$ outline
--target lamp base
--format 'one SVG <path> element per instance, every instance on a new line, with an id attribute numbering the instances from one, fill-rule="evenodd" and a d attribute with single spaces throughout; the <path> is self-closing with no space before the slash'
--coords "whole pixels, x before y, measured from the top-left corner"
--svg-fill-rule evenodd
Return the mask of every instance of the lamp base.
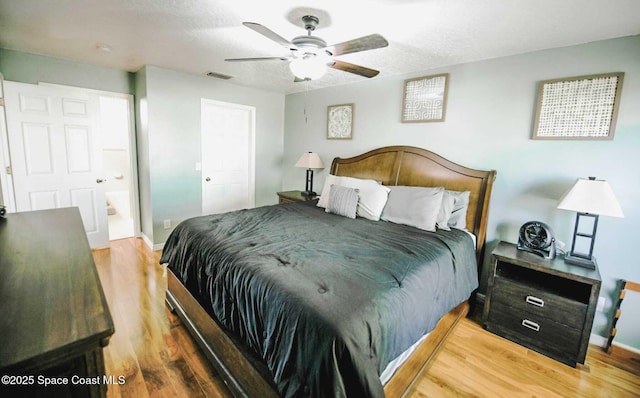
<path id="1" fill-rule="evenodd" d="M 312 191 L 302 191 L 300 195 L 308 197 L 317 196 L 317 193 Z"/>
<path id="2" fill-rule="evenodd" d="M 565 256 L 565 262 L 572 265 L 575 265 L 592 270 L 596 270 L 597 264 L 595 257 L 591 257 L 590 259 L 581 257 L 573 256 L 568 253 Z"/>

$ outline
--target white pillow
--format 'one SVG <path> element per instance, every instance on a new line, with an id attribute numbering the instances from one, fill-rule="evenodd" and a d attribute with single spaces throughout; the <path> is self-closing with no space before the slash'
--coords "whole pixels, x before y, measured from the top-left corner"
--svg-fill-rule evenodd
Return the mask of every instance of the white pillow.
<path id="1" fill-rule="evenodd" d="M 374 221 L 378 221 L 385 206 L 388 198 L 389 188 L 382 185 L 376 181 L 371 179 L 362 179 L 350 177 L 341 177 L 340 184 L 352 188 L 359 190 L 359 199 L 357 212 L 358 216 L 369 219 Z"/>
<path id="2" fill-rule="evenodd" d="M 317 205 L 326 209 L 328 204 L 331 185 L 338 185 L 351 188 L 358 189 L 359 193 L 359 198 L 357 210 L 357 215 L 374 221 L 378 221 L 386 204 L 389 192 L 389 188 L 382 185 L 378 182 L 372 179 L 365 179 L 343 176 L 328 175 L 325 181 L 321 195 Z"/>
<path id="3" fill-rule="evenodd" d="M 317 204 L 318 207 L 326 208 L 328 206 L 330 189 L 331 189 L 331 185 L 341 185 L 340 182 L 343 177 L 341 177 L 330 174 L 326 176 L 319 200 Z"/>
<path id="4" fill-rule="evenodd" d="M 453 195 L 449 194 L 450 191 L 445 190 L 442 201 L 441 206 L 437 218 L 436 226 L 439 229 L 450 231 L 449 221 L 451 217 L 454 207 L 455 199 Z"/>
<path id="5" fill-rule="evenodd" d="M 446 191 L 446 193 L 454 198 L 454 206 L 450 217 L 448 221 L 448 226 L 456 228 L 466 230 L 466 217 L 469 204 L 470 196 L 470 191 Z"/>
<path id="6" fill-rule="evenodd" d="M 404 186 L 392 186 L 387 203 L 380 219 L 395 223 L 413 226 L 428 231 L 435 231 L 438 214 L 440 210 L 444 191 L 443 187 L 432 188 Z"/>

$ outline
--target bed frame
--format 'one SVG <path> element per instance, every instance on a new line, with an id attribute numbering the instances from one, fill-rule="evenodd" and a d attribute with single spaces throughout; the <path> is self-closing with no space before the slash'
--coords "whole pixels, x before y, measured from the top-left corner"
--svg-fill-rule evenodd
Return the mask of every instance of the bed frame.
<path id="1" fill-rule="evenodd" d="M 438 186 L 457 191 L 470 191 L 470 200 L 467 216 L 467 229 L 477 236 L 476 254 L 479 265 L 483 260 L 490 196 L 496 172 L 472 169 L 459 165 L 425 149 L 407 146 L 391 146 L 373 150 L 358 156 L 343 159 L 334 158 L 329 172 L 334 175 L 373 179 L 381 182 L 385 185 Z M 273 383 L 265 378 L 264 372 L 218 325 L 196 301 L 171 271 L 167 269 L 168 287 L 166 297 L 167 305 L 178 315 L 223 379 L 235 397 L 278 397 Z M 465 301 L 444 316 L 428 337 L 385 385 L 384 389 L 386 397 L 402 397 L 408 393 L 435 355 L 459 320 L 466 316 L 470 305 Z"/>

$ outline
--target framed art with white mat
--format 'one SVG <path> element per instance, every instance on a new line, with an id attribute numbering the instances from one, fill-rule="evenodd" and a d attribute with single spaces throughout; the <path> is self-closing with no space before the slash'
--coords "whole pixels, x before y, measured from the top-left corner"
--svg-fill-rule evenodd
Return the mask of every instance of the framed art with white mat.
<path id="1" fill-rule="evenodd" d="M 328 106 L 327 111 L 327 139 L 352 139 L 353 129 L 354 103 L 350 104 L 341 104 Z"/>
<path id="2" fill-rule="evenodd" d="M 402 123 L 427 122 L 442 122 L 445 120 L 448 84 L 449 74 L 440 74 L 404 80 L 404 89 L 402 111 Z"/>
<path id="3" fill-rule="evenodd" d="M 538 97 L 532 139 L 565 140 L 612 140 L 614 135 L 624 76 L 624 72 L 610 73 L 540 81 L 538 89 Z"/>

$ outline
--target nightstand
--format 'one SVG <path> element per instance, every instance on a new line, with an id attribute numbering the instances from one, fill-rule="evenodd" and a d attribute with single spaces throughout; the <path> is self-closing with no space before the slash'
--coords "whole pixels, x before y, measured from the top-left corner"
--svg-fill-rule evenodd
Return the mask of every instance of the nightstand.
<path id="1" fill-rule="evenodd" d="M 487 294 L 483 314 L 483 322 L 487 330 L 573 367 L 580 363 L 584 364 L 601 282 L 598 270 L 591 270 L 566 264 L 561 256 L 548 260 L 529 252 L 517 250 L 516 245 L 501 241 L 492 253 L 492 264 L 489 274 Z"/>
<path id="2" fill-rule="evenodd" d="M 316 196 L 306 196 L 302 195 L 302 191 L 295 190 L 293 191 L 289 191 L 277 192 L 279 199 L 279 204 L 287 203 L 305 201 L 312 200 L 318 197 Z"/>

